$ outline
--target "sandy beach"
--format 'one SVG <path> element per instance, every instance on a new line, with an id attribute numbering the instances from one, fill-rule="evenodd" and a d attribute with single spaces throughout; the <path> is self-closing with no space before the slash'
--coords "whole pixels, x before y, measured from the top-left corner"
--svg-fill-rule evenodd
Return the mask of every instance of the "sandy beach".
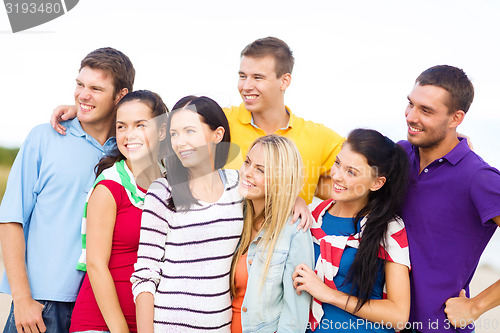
<path id="1" fill-rule="evenodd" d="M 471 284 L 471 292 L 474 296 L 499 279 L 500 273 L 489 267 L 484 265 L 479 267 Z M 476 333 L 495 333 L 500 332 L 500 306 L 484 314 L 483 316 L 476 321 Z M 9 313 L 11 301 L 10 295 L 0 294 L 0 329 L 3 329 Z M 3 274 L 4 266 L 0 249 L 0 273 Z"/>

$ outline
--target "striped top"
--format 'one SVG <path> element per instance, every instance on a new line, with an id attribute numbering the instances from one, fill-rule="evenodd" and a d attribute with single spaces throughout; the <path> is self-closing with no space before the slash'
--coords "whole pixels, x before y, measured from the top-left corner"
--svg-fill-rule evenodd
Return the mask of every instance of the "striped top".
<path id="1" fill-rule="evenodd" d="M 217 202 L 213 203 L 200 202 L 200 206 L 196 205 L 187 211 L 175 212 L 167 208 L 167 201 L 171 194 L 171 188 L 166 179 L 162 178 L 155 181 L 148 191 L 145 200 L 142 218 L 138 258 L 132 278 L 134 299 L 142 292 L 149 292 L 154 295 L 155 302 L 154 321 L 155 331 L 162 332 L 192 331 L 197 332 L 229 332 L 232 314 L 229 279 L 232 258 L 243 228 L 243 200 L 238 191 L 238 172 L 234 170 L 223 170 L 226 179 L 224 192 Z"/>

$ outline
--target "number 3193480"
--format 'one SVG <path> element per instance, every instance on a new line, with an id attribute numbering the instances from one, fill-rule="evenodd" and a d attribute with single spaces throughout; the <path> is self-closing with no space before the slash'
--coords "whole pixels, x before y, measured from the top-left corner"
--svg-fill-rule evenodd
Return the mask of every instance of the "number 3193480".
<path id="1" fill-rule="evenodd" d="M 63 9 L 60 3 L 53 3 L 49 2 L 45 3 L 44 2 L 38 3 L 30 2 L 32 3 L 10 3 L 5 3 L 7 11 L 7 15 L 12 13 L 17 14 L 26 14 L 45 13 L 49 14 L 56 13 L 60 13 Z"/>

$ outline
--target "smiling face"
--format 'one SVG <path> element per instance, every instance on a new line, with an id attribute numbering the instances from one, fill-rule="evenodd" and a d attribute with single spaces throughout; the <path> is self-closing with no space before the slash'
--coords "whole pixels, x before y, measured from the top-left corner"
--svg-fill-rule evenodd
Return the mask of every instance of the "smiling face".
<path id="1" fill-rule="evenodd" d="M 408 129 L 407 136 L 409 142 L 418 147 L 423 148 L 430 148 L 438 146 L 444 140 L 449 136 L 456 136 L 455 130 L 456 126 L 451 126 L 453 122 L 453 115 L 449 113 L 449 109 L 446 103 L 449 97 L 449 93 L 443 88 L 431 85 L 422 85 L 416 84 L 408 97 L 409 102 L 405 112 Z"/>
<path id="2" fill-rule="evenodd" d="M 258 201 L 262 203 L 262 207 L 265 199 L 265 186 L 266 180 L 264 151 L 260 143 L 256 143 L 248 153 L 242 166 L 240 169 L 240 175 L 239 192 L 241 196 L 252 201 L 255 205 Z"/>
<path id="3" fill-rule="evenodd" d="M 332 199 L 338 202 L 346 202 L 360 207 L 364 207 L 368 201 L 368 196 L 370 192 L 380 189 L 385 181 L 385 177 L 375 177 L 373 168 L 368 163 L 365 157 L 361 154 L 354 152 L 350 147 L 346 142 L 337 156 L 334 164 L 331 170 L 332 184 Z"/>
<path id="4" fill-rule="evenodd" d="M 76 86 L 74 94 L 76 107 L 78 111 L 77 116 L 83 126 L 84 124 L 95 125 L 101 123 L 109 122 L 114 113 L 114 107 L 123 96 L 122 92 L 114 95 L 115 88 L 111 76 L 101 70 L 88 67 L 84 67 L 79 73 L 76 79 Z"/>
<path id="5" fill-rule="evenodd" d="M 197 113 L 187 109 L 181 109 L 171 116 L 170 128 L 169 130 L 172 149 L 185 168 L 195 168 L 201 166 L 214 166 L 213 160 L 215 157 L 215 152 L 212 146 L 213 143 L 217 143 L 221 141 L 224 133 L 223 127 L 219 127 L 214 131 L 207 124 L 203 122 L 202 117 Z"/>
<path id="6" fill-rule="evenodd" d="M 121 105 L 117 110 L 116 131 L 116 138 L 118 148 L 125 158 L 131 162 L 135 162 L 156 160 L 158 156 L 159 142 L 165 138 L 165 133 L 164 128 L 159 128 L 157 123 L 153 116 L 153 113 L 149 106 L 138 100 L 131 100 Z"/>
<path id="7" fill-rule="evenodd" d="M 275 67 L 275 59 L 272 55 L 258 58 L 252 57 L 242 56 L 241 59 L 239 74 L 238 89 L 245 105 L 246 109 L 251 112 L 260 112 L 280 106 L 283 102 L 283 93 L 288 86 L 289 82 L 287 79 L 291 74 L 285 74 L 281 77 L 277 77 Z"/>

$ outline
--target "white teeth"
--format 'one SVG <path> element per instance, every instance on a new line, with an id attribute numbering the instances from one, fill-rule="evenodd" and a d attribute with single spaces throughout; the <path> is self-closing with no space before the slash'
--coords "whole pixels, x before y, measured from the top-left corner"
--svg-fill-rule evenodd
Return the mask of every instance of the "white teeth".
<path id="1" fill-rule="evenodd" d="M 90 110 L 94 108 L 94 106 L 84 104 L 80 104 L 80 107 L 85 110 L 87 111 Z"/>
<path id="2" fill-rule="evenodd" d="M 335 183 L 334 185 L 333 185 L 335 189 L 340 190 L 345 190 L 346 188 L 339 185 Z"/>
<path id="3" fill-rule="evenodd" d="M 411 126 L 409 126 L 409 129 L 412 131 L 417 132 L 421 132 L 423 131 L 419 129 Z"/>
<path id="4" fill-rule="evenodd" d="M 185 150 L 187 151 L 182 151 L 178 153 L 182 156 L 180 157 L 186 157 L 191 155 L 192 153 L 193 155 L 194 150 Z"/>
<path id="5" fill-rule="evenodd" d="M 252 100 L 256 99 L 257 96 L 255 95 L 246 95 L 245 98 L 247 100 Z"/>
<path id="6" fill-rule="evenodd" d="M 256 186 L 252 184 L 245 180 L 242 180 L 242 184 L 245 186 L 250 187 Z"/>
<path id="7" fill-rule="evenodd" d="M 131 149 L 134 149 L 142 146 L 142 144 L 136 143 L 132 144 L 127 144 L 127 146 L 126 144 L 127 148 Z"/>

